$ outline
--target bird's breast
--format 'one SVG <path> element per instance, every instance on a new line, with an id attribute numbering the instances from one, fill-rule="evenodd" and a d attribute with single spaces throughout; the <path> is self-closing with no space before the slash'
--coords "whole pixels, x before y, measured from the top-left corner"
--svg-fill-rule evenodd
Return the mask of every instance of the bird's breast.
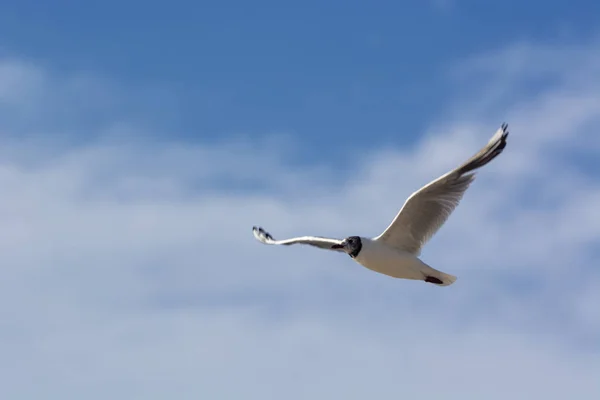
<path id="1" fill-rule="evenodd" d="M 369 241 L 363 244 L 363 248 L 355 259 L 361 265 L 376 272 L 399 278 L 412 279 L 422 279 L 423 275 L 420 269 L 422 262 L 412 254 L 391 247 L 375 241 Z"/>

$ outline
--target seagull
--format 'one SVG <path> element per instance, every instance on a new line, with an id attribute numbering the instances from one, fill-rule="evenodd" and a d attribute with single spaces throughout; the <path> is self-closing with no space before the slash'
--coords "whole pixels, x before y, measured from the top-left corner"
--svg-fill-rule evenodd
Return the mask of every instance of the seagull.
<path id="1" fill-rule="evenodd" d="M 429 183 L 410 195 L 389 226 L 378 237 L 349 236 L 344 239 L 339 239 L 314 236 L 306 236 L 280 240 L 274 239 L 272 235 L 260 227 L 253 226 L 254 237 L 263 244 L 272 245 L 288 245 L 301 244 L 313 246 L 318 248 L 346 253 L 355 261 L 370 270 L 396 278 L 422 281 L 440 286 L 449 286 L 457 280 L 456 276 L 437 270 L 423 262 L 419 257 L 423 247 L 442 226 L 457 206 L 468 188 L 475 178 L 475 171 L 487 164 L 504 151 L 508 134 L 508 125 L 503 123 L 486 145 L 466 162 Z"/>

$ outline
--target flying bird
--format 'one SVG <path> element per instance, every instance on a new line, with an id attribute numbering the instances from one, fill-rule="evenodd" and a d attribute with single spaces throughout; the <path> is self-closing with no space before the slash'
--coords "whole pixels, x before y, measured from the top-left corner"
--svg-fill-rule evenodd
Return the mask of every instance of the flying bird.
<path id="1" fill-rule="evenodd" d="M 346 253 L 355 261 L 370 270 L 397 278 L 423 281 L 440 286 L 447 286 L 454 283 L 458 277 L 433 268 L 425 263 L 419 258 L 422 248 L 441 227 L 458 205 L 464 194 L 475 178 L 475 172 L 501 154 L 505 147 L 508 134 L 508 126 L 505 122 L 481 150 L 462 165 L 434 180 L 409 196 L 391 224 L 377 237 L 350 236 L 343 239 L 328 238 L 316 236 L 306 236 L 280 240 L 274 239 L 272 235 L 260 227 L 253 226 L 253 234 L 258 241 L 270 245 L 285 245 L 302 244 L 314 246 L 318 248 Z"/>

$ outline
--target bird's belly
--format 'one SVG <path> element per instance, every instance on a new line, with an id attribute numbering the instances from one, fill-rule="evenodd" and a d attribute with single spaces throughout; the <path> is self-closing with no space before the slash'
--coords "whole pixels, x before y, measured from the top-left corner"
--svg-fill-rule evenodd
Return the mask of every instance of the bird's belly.
<path id="1" fill-rule="evenodd" d="M 419 280 L 423 280 L 424 276 L 423 267 L 427 267 L 424 263 L 412 254 L 404 253 L 391 250 L 383 253 L 371 254 L 366 254 L 361 257 L 361 253 L 355 260 L 361 265 L 373 271 L 393 277 L 398 278 Z"/>

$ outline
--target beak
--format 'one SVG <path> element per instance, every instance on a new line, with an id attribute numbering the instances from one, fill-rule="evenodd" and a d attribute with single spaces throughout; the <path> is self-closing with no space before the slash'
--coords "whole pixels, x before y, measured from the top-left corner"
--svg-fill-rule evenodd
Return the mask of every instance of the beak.
<path id="1" fill-rule="evenodd" d="M 345 247 L 343 243 L 341 244 L 335 244 L 331 246 L 331 249 L 343 249 Z"/>

